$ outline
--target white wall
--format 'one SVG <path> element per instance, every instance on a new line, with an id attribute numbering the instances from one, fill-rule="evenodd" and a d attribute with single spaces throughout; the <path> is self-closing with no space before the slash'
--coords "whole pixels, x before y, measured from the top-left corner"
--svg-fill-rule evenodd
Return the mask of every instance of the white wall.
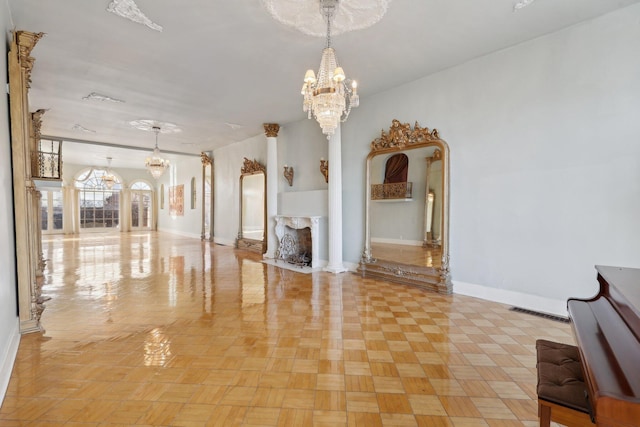
<path id="1" fill-rule="evenodd" d="M 0 29 L 3 36 L 3 49 L 0 49 L 0 78 L 0 85 L 3 89 L 0 98 L 0 206 L 3 206 L 3 213 L 0 217 L 0 278 L 0 403 L 3 399 L 9 380 L 19 341 L 19 324 L 17 314 L 17 301 L 14 236 L 14 225 L 10 139 L 9 131 L 10 127 L 9 120 L 8 96 L 4 90 L 7 86 L 7 55 L 11 38 L 10 32 L 12 28 L 7 2 L 0 2 Z"/>
<path id="2" fill-rule="evenodd" d="M 213 152 L 214 170 L 214 191 L 215 195 L 214 210 L 214 242 L 226 245 L 234 245 L 239 229 L 239 207 L 240 201 L 239 184 L 242 165 L 245 157 L 251 160 L 256 160 L 266 167 L 267 161 L 267 151 L 266 136 L 262 134 L 243 141 L 226 146 Z M 273 171 L 267 170 L 267 175 Z"/>
<path id="3" fill-rule="evenodd" d="M 158 222 L 158 230 L 165 231 L 196 238 L 200 238 L 202 229 L 202 165 L 200 157 L 184 157 L 172 160 L 169 167 L 157 182 L 158 197 L 156 198 L 157 202 Z M 184 216 L 171 216 L 169 206 L 169 187 L 184 185 Z M 196 202 L 194 210 L 191 207 L 191 181 L 195 176 Z M 160 192 L 161 184 L 164 184 L 164 208 L 160 209 Z"/>
<path id="4" fill-rule="evenodd" d="M 363 245 L 363 187 L 364 165 L 370 142 L 395 119 L 437 129 L 451 147 L 451 270 L 456 289 L 469 289 L 478 284 L 488 289 L 541 297 L 543 302 L 557 303 L 550 312 L 561 310 L 568 296 L 591 296 L 597 289 L 594 264 L 640 267 L 640 80 L 640 56 L 637 49 L 640 38 L 640 3 L 596 19 L 481 58 L 362 100 L 360 107 L 354 111 L 342 130 L 343 164 L 344 255 L 347 261 L 357 262 Z"/>

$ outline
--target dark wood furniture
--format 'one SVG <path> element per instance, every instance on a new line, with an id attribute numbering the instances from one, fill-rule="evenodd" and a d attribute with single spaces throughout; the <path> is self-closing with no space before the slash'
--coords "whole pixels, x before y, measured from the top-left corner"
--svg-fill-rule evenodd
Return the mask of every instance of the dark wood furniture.
<path id="1" fill-rule="evenodd" d="M 615 426 L 630 427 L 640 425 L 640 269 L 600 266 L 596 266 L 598 282 L 601 288 L 595 297 L 585 300 L 572 298 L 567 301 L 568 310 L 580 355 L 583 373 L 594 418 L 597 426 L 611 427 Z"/>
<path id="2" fill-rule="evenodd" d="M 590 415 L 590 410 L 586 396 L 587 392 L 582 371 L 578 349 L 576 346 L 539 339 L 536 343 L 538 381 L 537 386 L 539 422 L 539 427 L 549 427 L 551 421 L 570 427 L 580 427 L 592 425 Z"/>

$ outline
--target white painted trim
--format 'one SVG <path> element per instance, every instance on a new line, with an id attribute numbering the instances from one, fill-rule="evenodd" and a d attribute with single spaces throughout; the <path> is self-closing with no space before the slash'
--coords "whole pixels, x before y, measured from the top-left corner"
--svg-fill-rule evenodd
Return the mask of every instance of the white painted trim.
<path id="1" fill-rule="evenodd" d="M 350 272 L 356 272 L 359 265 L 358 263 L 355 263 L 344 261 L 343 264 L 347 269 Z"/>
<path id="2" fill-rule="evenodd" d="M 566 301 L 558 300 L 524 293 L 458 281 L 452 281 L 454 293 L 478 298 L 510 305 L 543 313 L 564 317 L 568 317 L 566 306 Z"/>
<path id="3" fill-rule="evenodd" d="M 223 237 L 218 237 L 214 236 L 214 243 L 226 246 L 230 246 L 235 247 L 235 240 L 231 239 L 221 238 Z"/>
<path id="4" fill-rule="evenodd" d="M 303 267 L 299 267 L 282 260 L 270 259 L 265 259 L 263 258 L 262 262 L 266 264 L 304 274 L 310 274 L 316 272 L 323 271 L 323 270 L 327 263 L 327 261 L 320 261 L 319 266 L 311 268 L 307 266 Z"/>
<path id="5" fill-rule="evenodd" d="M 376 238 L 372 237 L 371 240 L 372 243 L 379 243 L 394 244 L 410 246 L 422 246 L 424 241 L 408 240 L 396 239 L 380 238 Z"/>
<path id="6" fill-rule="evenodd" d="M 180 231 L 166 228 L 158 228 L 158 231 L 181 236 L 186 237 L 198 239 L 202 238 L 200 234 L 185 232 Z"/>
<path id="7" fill-rule="evenodd" d="M 14 326 L 9 339 L 9 343 L 4 352 L 0 354 L 0 406 L 4 399 L 9 383 L 13 367 L 18 350 L 21 335 L 19 329 L 19 319 L 15 318 Z"/>

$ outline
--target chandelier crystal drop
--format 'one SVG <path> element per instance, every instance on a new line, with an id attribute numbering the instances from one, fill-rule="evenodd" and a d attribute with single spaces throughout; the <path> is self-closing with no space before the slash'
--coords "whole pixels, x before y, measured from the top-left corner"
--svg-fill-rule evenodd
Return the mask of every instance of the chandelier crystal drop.
<path id="1" fill-rule="evenodd" d="M 339 0 L 320 0 L 320 10 L 326 20 L 327 28 L 327 43 L 323 51 L 317 78 L 313 70 L 307 70 L 304 78 L 304 82 L 301 93 L 303 97 L 303 111 L 308 113 L 308 119 L 314 117 L 318 122 L 328 140 L 333 135 L 339 123 L 346 121 L 351 109 L 359 106 L 359 98 L 357 92 L 357 84 L 355 80 L 347 79 L 344 70 L 340 67 L 336 57 L 335 51 L 331 46 L 331 25 Z"/>
<path id="2" fill-rule="evenodd" d="M 117 180 L 115 176 L 111 171 L 111 163 L 112 159 L 111 157 L 107 157 L 108 166 L 104 174 L 101 178 L 103 186 L 104 185 L 108 190 L 112 189 Z"/>
<path id="3" fill-rule="evenodd" d="M 155 147 L 151 156 L 146 158 L 145 162 L 145 166 L 150 174 L 157 180 L 163 175 L 164 171 L 168 168 L 169 164 L 169 160 L 165 159 L 160 156 L 160 151 L 158 147 L 158 135 L 160 131 L 160 127 L 154 125 L 152 129 L 155 134 Z"/>

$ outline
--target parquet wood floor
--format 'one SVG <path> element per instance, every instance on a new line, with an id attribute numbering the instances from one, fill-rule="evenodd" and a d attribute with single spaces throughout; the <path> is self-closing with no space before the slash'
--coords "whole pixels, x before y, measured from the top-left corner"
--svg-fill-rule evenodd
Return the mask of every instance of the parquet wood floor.
<path id="1" fill-rule="evenodd" d="M 0 411 L 0 426 L 235 426 L 537 426 L 535 339 L 542 338 L 564 342 L 573 342 L 569 325 L 508 310 L 507 306 L 458 295 L 445 296 L 402 285 L 362 278 L 354 274 L 298 273 L 261 263 L 257 255 L 169 234 L 151 232 L 114 235 L 91 235 L 82 238 L 50 237 L 44 243 L 47 272 L 46 294 L 52 297 L 41 319 L 47 333 L 23 335 L 8 390 Z"/>

